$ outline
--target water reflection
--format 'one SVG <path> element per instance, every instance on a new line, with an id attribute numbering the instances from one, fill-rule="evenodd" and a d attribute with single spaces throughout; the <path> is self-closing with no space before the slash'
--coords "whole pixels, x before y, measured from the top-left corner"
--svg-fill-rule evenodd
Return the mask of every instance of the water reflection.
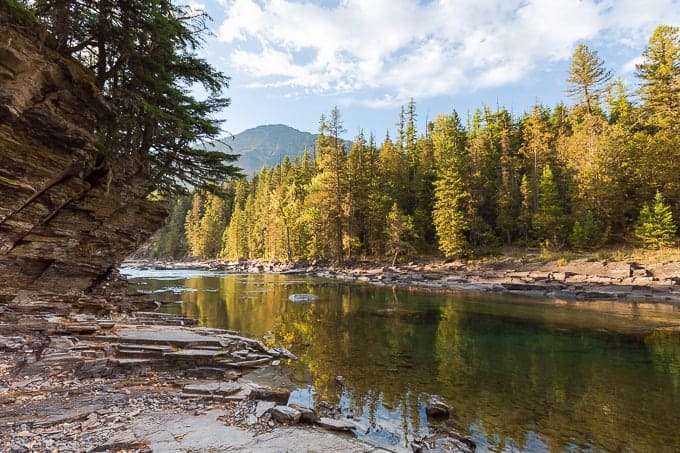
<path id="1" fill-rule="evenodd" d="M 674 451 L 680 448 L 680 335 L 680 312 L 675 305 L 598 302 L 554 302 L 465 295 L 427 294 L 302 278 L 271 275 L 241 275 L 167 280 L 145 279 L 137 280 L 144 290 L 183 287 L 193 291 L 156 293 L 159 297 L 182 302 L 166 309 L 199 319 L 205 325 L 238 330 L 249 336 L 274 336 L 300 358 L 278 371 L 298 389 L 293 396 L 303 402 L 329 401 L 356 415 L 371 440 L 391 446 L 405 445 L 406 434 L 426 433 L 428 424 L 423 409 L 424 394 L 439 393 L 453 403 L 457 424 L 471 432 L 482 447 L 491 450 L 561 451 L 570 450 Z M 304 305 L 287 300 L 294 293 L 315 293 L 320 299 Z M 345 378 L 341 385 L 335 380 L 338 374 Z"/>

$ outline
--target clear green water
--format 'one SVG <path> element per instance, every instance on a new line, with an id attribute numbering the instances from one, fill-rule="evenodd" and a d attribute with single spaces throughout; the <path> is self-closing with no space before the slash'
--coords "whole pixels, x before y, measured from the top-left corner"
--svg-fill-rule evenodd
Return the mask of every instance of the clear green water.
<path id="1" fill-rule="evenodd" d="M 478 442 L 478 451 L 626 451 L 639 452 L 680 451 L 680 307 L 662 304 L 634 304 L 618 302 L 563 302 L 465 294 L 438 294 L 347 284 L 298 276 L 268 275 L 222 275 L 158 271 L 142 272 L 127 270 L 142 290 L 155 292 L 158 298 L 182 303 L 167 305 L 164 310 L 198 318 L 203 325 L 237 330 L 252 337 L 274 336 L 300 359 L 266 371 L 272 379 L 296 389 L 295 398 L 304 401 L 328 401 L 341 404 L 345 413 L 353 413 L 366 428 L 363 436 L 375 443 L 396 449 L 405 447 L 405 436 L 428 432 L 423 406 L 425 393 L 442 394 L 453 406 L 455 422 Z M 314 293 L 321 299 L 304 305 L 288 301 L 289 294 Z M 345 377 L 343 387 L 334 382 L 337 375 Z"/>

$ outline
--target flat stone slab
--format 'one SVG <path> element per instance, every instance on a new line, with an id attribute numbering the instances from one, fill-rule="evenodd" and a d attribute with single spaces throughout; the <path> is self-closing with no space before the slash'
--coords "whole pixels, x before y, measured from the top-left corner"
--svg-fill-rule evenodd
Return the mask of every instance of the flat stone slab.
<path id="1" fill-rule="evenodd" d="M 321 417 L 320 419 L 316 420 L 316 424 L 321 427 L 331 430 L 336 431 L 350 431 L 358 427 L 353 423 L 349 421 L 332 419 L 333 418 Z"/>
<path id="2" fill-rule="evenodd" d="M 186 347 L 192 345 L 204 345 L 220 347 L 222 345 L 219 338 L 200 334 L 193 332 L 189 329 L 173 326 L 140 326 L 138 327 L 121 325 L 109 335 L 98 336 L 94 336 L 89 339 L 93 340 L 102 341 L 111 340 L 124 343 L 171 344 Z"/>
<path id="3" fill-rule="evenodd" d="M 149 440 L 147 446 L 152 450 L 165 453 L 195 451 L 236 451 L 246 453 L 278 453 L 287 451 L 304 452 L 332 452 L 355 453 L 384 452 L 386 451 L 347 436 L 342 436 L 312 428 L 294 427 L 280 427 L 271 432 L 264 433 L 256 436 L 244 429 L 226 425 L 217 418 L 225 413 L 217 409 L 198 416 L 180 416 L 172 411 L 165 410 L 135 419 L 131 424 L 131 428 L 137 437 Z"/>
<path id="4" fill-rule="evenodd" d="M 231 395 L 238 392 L 242 389 L 242 386 L 234 382 L 210 382 L 208 383 L 201 383 L 185 385 L 182 390 L 185 394 L 206 395 Z"/>
<path id="5" fill-rule="evenodd" d="M 166 353 L 163 354 L 163 357 L 170 358 L 197 359 L 215 359 L 223 356 L 227 356 L 229 354 L 225 351 L 220 350 L 204 349 L 183 349 L 178 351 Z"/>

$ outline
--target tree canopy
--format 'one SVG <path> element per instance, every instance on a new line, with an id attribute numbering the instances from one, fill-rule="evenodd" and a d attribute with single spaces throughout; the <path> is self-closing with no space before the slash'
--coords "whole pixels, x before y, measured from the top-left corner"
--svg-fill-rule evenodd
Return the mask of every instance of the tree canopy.
<path id="1" fill-rule="evenodd" d="M 109 100 L 116 113 L 114 121 L 98 125 L 97 133 L 106 152 L 130 157 L 140 162 L 148 171 L 159 191 L 166 193 L 183 193 L 196 188 L 214 191 L 229 177 L 238 173 L 238 169 L 231 164 L 237 157 L 212 150 L 207 145 L 220 135 L 220 122 L 213 116 L 230 103 L 222 93 L 228 86 L 230 79 L 196 54 L 208 32 L 206 24 L 210 17 L 187 6 L 181 6 L 170 0 L 26 0 L 25 4 L 49 30 L 49 43 L 62 53 L 73 56 L 93 71 L 98 87 Z M 198 84 L 207 94 L 201 100 L 194 92 Z"/>
<path id="2" fill-rule="evenodd" d="M 620 80 L 614 81 L 596 52 L 579 45 L 567 77 L 575 96 L 575 105 L 536 106 L 515 118 L 507 109 L 483 107 L 470 114 L 466 125 L 455 111 L 429 122 L 421 134 L 416 129 L 416 103 L 411 99 L 398 116 L 396 142 L 387 134 L 380 144 L 360 130 L 348 150 L 338 138 L 343 128 L 337 108 L 322 119 L 315 149 L 256 174 L 252 179 L 233 182 L 224 190 L 233 194 L 220 209 L 206 196 L 195 197 L 187 213 L 186 236 L 198 242 L 192 253 L 202 256 L 200 244 L 222 241 L 221 256 L 229 258 L 342 261 L 381 257 L 394 262 L 417 253 L 440 252 L 448 258 L 467 257 L 495 251 L 502 245 L 534 246 L 588 250 L 608 244 L 630 243 L 656 247 L 674 244 L 680 210 L 680 135 L 667 104 L 678 84 L 656 74 L 670 73 L 680 66 L 678 52 L 659 57 L 658 48 L 673 49 L 678 30 L 663 25 L 653 34 L 638 71 L 641 95 L 638 101 Z M 214 213 L 224 213 L 228 220 L 216 222 Z M 199 229 L 195 236 L 190 224 Z"/>

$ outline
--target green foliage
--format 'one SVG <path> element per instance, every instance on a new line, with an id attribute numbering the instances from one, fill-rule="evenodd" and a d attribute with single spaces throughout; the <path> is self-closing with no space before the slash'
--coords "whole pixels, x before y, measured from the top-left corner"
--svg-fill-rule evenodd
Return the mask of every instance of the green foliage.
<path id="1" fill-rule="evenodd" d="M 438 116 L 420 136 L 416 130 L 415 102 L 411 100 L 400 116 L 397 144 L 387 135 L 381 144 L 361 131 L 348 148 L 342 137 L 342 123 L 337 109 L 322 119 L 314 155 L 306 151 L 298 158 L 281 160 L 272 168 L 265 167 L 250 180 L 243 179 L 221 189 L 233 192 L 222 209 L 205 190 L 196 194 L 186 216 L 185 230 L 187 246 L 194 256 L 293 260 L 310 259 L 339 261 L 389 256 L 393 261 L 406 254 L 440 251 L 449 258 L 487 252 L 501 244 L 540 245 L 546 258 L 567 245 L 579 250 L 596 248 L 625 241 L 636 223 L 640 206 L 660 189 L 666 198 L 656 221 L 654 206 L 644 208 L 638 226 L 641 236 L 653 238 L 649 244 L 656 247 L 669 243 L 675 231 L 670 212 L 680 216 L 680 134 L 669 119 L 672 114 L 658 107 L 653 94 L 645 94 L 640 105 L 631 103 L 623 83 L 606 84 L 610 76 L 595 53 L 579 46 L 570 77 L 571 88 L 581 104 L 571 108 L 560 102 L 554 108 L 538 105 L 516 119 L 505 109 L 477 109 L 464 127 L 456 113 Z M 651 42 L 671 40 L 675 29 L 663 29 Z M 607 101 L 606 117 L 600 107 L 600 101 Z M 653 61 L 651 50 L 644 61 Z M 680 65 L 677 56 L 670 59 Z"/>
<path id="2" fill-rule="evenodd" d="M 466 171 L 467 157 L 465 152 L 466 138 L 458 117 L 455 112 L 450 115 L 441 115 L 436 119 L 432 133 L 432 139 L 436 154 L 440 156 L 440 164 L 434 192 L 435 199 L 433 213 L 434 224 L 436 229 L 440 249 L 446 256 L 451 257 L 466 255 L 469 251 L 470 246 L 468 238 L 471 226 L 468 219 L 471 197 L 464 181 L 464 176 Z"/>
<path id="3" fill-rule="evenodd" d="M 573 247 L 579 250 L 590 250 L 594 249 L 600 245 L 600 228 L 591 212 L 586 212 L 586 214 L 575 221 L 570 236 L 570 242 Z"/>
<path id="4" fill-rule="evenodd" d="M 639 240 L 643 247 L 650 249 L 656 249 L 673 246 L 675 241 L 676 227 L 670 208 L 664 201 L 661 193 L 657 191 L 654 199 L 653 204 L 644 204 L 640 212 L 635 228 L 635 236 Z"/>
<path id="5" fill-rule="evenodd" d="M 533 217 L 532 223 L 537 236 L 544 244 L 550 244 L 550 247 L 561 247 L 564 243 L 568 229 L 569 218 L 565 213 L 561 203 L 561 197 L 554 179 L 552 169 L 548 164 L 544 169 L 539 182 L 539 205 L 537 213 Z"/>
<path id="6" fill-rule="evenodd" d="M 107 97 L 116 114 L 112 120 L 99 124 L 97 132 L 105 151 L 131 157 L 145 164 L 157 188 L 164 193 L 185 193 L 190 187 L 219 192 L 221 183 L 239 170 L 231 164 L 237 157 L 209 149 L 204 144 L 217 138 L 220 124 L 213 115 L 229 105 L 229 100 L 221 95 L 230 80 L 195 54 L 206 36 L 208 16 L 169 0 L 37 0 L 26 3 L 39 20 L 48 28 L 58 51 L 73 56 L 93 71 L 98 86 Z M 194 85 L 201 85 L 208 96 L 199 100 L 194 94 Z"/>
<path id="7" fill-rule="evenodd" d="M 170 214 L 166 225 L 158 234 L 158 238 L 154 245 L 151 253 L 153 257 L 162 258 L 172 258 L 177 259 L 185 257 L 188 252 L 188 247 L 185 229 L 185 220 L 191 204 L 191 197 L 183 196 L 169 201 L 169 210 Z"/>
<path id="8" fill-rule="evenodd" d="M 666 25 L 659 25 L 655 30 L 649 40 L 648 45 L 643 54 L 643 62 L 637 66 L 637 75 L 641 80 L 640 95 L 644 102 L 643 108 L 654 126 L 675 128 L 676 132 L 680 127 L 680 28 Z"/>
<path id="9" fill-rule="evenodd" d="M 396 203 L 393 203 L 387 217 L 387 221 L 386 238 L 387 236 L 386 246 L 388 254 L 393 257 L 392 264 L 394 266 L 397 260 L 399 254 L 407 253 L 413 250 L 409 239 L 413 232 L 413 222 L 411 217 L 403 213 L 399 208 Z"/>

